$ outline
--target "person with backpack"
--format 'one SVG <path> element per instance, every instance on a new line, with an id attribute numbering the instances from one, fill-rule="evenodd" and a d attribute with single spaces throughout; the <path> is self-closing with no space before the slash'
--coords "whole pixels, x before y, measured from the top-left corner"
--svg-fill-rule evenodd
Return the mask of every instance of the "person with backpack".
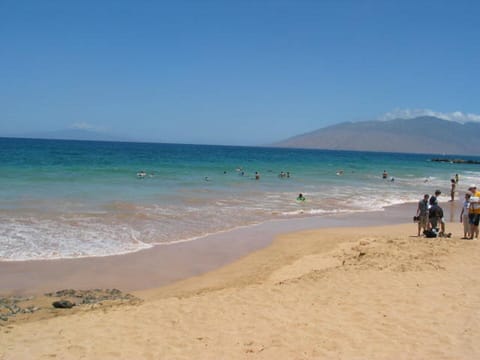
<path id="1" fill-rule="evenodd" d="M 430 224 L 429 228 L 432 230 L 436 231 L 440 237 L 444 236 L 445 234 L 445 225 L 443 219 L 444 215 L 443 210 L 438 204 L 438 201 L 435 201 L 431 206 L 429 210 L 429 224 Z M 440 232 L 438 232 L 438 226 L 440 223 Z"/>
<path id="2" fill-rule="evenodd" d="M 440 225 L 441 231 L 439 235 L 442 236 L 445 232 L 445 222 L 443 216 L 443 210 L 438 204 L 438 197 L 440 196 L 441 192 L 441 191 L 437 189 L 434 194 L 434 195 L 431 196 L 429 200 L 430 208 L 436 204 L 440 209 L 442 211 L 442 215 L 440 219 Z"/>

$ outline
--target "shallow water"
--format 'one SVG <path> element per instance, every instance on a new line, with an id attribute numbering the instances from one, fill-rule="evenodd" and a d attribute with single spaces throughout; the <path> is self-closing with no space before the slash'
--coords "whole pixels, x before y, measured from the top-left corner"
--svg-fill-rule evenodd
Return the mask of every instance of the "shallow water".
<path id="1" fill-rule="evenodd" d="M 480 174 L 480 165 L 429 162 L 434 156 L 359 152 L 162 144 L 13 139 L 0 139 L 0 261 L 104 256 L 138 251 L 158 244 L 189 240 L 206 235 L 268 220 L 381 210 L 386 206 L 416 201 L 425 193 L 431 193 L 438 187 L 445 195 L 440 200 L 449 200 L 450 179 L 456 173 L 460 175 L 459 194 L 463 194 L 463 186 L 477 181 Z M 299 192 L 305 194 L 306 202 L 295 201 Z M 147 174 L 143 179 L 136 176 L 141 169 Z M 382 170 L 388 170 L 389 178 L 382 179 Z M 279 177 L 281 171 L 290 173 L 290 177 Z M 260 179 L 255 181 L 255 172 L 260 173 Z"/>

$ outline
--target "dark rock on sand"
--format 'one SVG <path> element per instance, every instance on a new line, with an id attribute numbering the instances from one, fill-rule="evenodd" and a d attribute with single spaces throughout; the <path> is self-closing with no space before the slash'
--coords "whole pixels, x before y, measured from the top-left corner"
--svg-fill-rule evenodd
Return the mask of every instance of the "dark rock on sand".
<path id="1" fill-rule="evenodd" d="M 76 304 L 68 300 L 60 300 L 52 303 L 53 307 L 57 308 L 68 309 L 69 309 L 75 306 Z"/>

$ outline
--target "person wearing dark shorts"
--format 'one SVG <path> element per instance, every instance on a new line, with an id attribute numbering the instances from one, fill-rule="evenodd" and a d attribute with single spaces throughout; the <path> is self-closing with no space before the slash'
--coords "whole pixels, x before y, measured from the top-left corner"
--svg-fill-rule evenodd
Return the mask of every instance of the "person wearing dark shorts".
<path id="1" fill-rule="evenodd" d="M 470 223 L 475 226 L 478 227 L 480 222 L 480 214 L 474 214 L 470 213 L 469 216 Z"/>
<path id="2" fill-rule="evenodd" d="M 469 217 L 469 221 L 471 225 L 471 231 L 469 239 L 478 238 L 480 218 L 480 192 L 477 191 L 476 185 L 471 185 L 468 190 L 474 195 L 470 198 Z"/>

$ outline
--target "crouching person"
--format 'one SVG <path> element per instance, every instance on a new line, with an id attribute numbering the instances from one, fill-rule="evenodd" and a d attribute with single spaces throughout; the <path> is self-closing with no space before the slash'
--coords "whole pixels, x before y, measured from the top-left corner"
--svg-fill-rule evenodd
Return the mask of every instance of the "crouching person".
<path id="1" fill-rule="evenodd" d="M 445 234 L 445 223 L 443 218 L 444 216 L 443 209 L 438 205 L 438 201 L 435 201 L 432 205 L 429 210 L 429 229 L 437 233 L 439 237 L 449 237 L 452 235 L 450 234 Z M 440 225 L 440 230 L 439 228 Z"/>

